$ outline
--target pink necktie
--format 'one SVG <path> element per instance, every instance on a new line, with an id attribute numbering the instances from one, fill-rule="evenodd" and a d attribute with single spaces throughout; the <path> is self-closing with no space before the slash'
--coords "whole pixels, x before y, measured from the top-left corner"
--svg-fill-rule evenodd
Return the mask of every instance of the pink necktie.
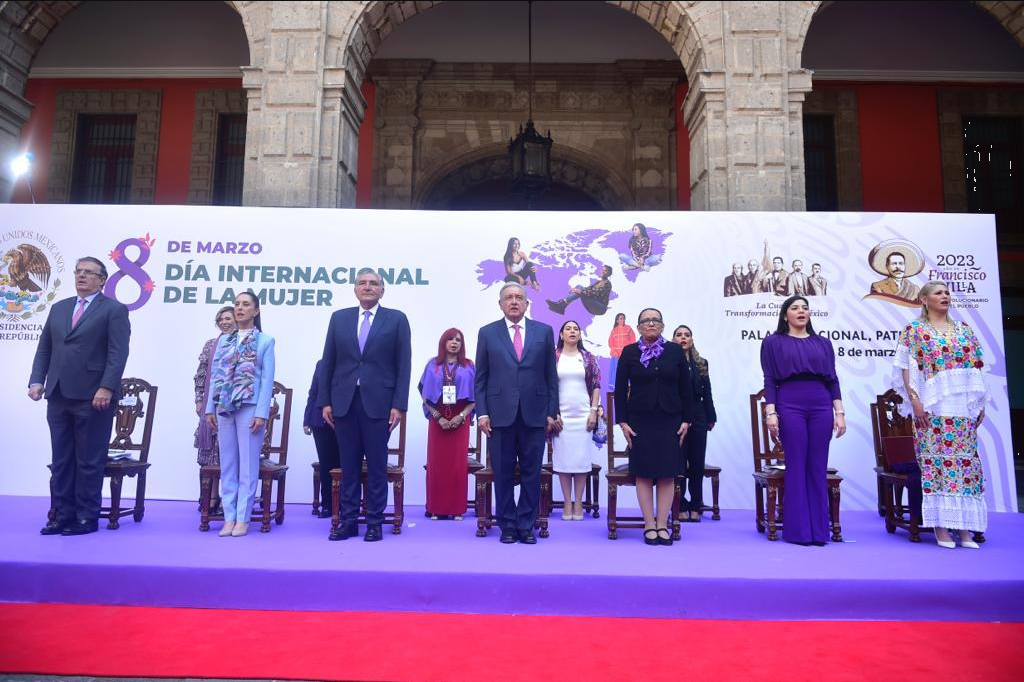
<path id="1" fill-rule="evenodd" d="M 523 353 L 523 342 L 520 330 L 520 325 L 514 323 L 513 327 L 514 331 L 513 346 L 517 356 L 517 359 L 521 360 Z"/>
<path id="2" fill-rule="evenodd" d="M 85 299 L 80 299 L 79 302 L 78 308 L 75 310 L 72 321 L 72 330 L 76 327 L 79 322 L 81 317 L 84 312 L 86 301 Z"/>

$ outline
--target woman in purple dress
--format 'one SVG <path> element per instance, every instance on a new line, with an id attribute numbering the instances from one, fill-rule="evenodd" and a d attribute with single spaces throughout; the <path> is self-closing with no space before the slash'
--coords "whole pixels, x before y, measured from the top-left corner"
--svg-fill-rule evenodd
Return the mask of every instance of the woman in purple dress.
<path id="1" fill-rule="evenodd" d="M 779 438 L 785 451 L 785 520 L 783 526 L 783 539 L 794 544 L 824 546 L 830 537 L 827 488 L 827 469 L 829 445 L 833 432 L 838 439 L 846 430 L 845 417 L 835 365 L 835 356 L 831 341 L 814 333 L 807 298 L 793 295 L 782 304 L 777 331 L 762 342 L 761 361 L 764 377 L 767 426 L 772 435 Z"/>
<path id="2" fill-rule="evenodd" d="M 218 336 L 207 341 L 202 348 L 196 372 L 194 376 L 194 392 L 196 413 L 199 417 L 199 423 L 194 438 L 194 446 L 197 450 L 197 462 L 200 466 L 211 465 L 219 465 L 219 453 L 216 432 L 211 429 L 204 416 L 204 410 L 209 392 L 213 352 L 220 337 Z M 215 323 L 221 334 L 231 333 L 236 327 L 233 306 L 223 306 L 216 314 Z M 220 505 L 219 494 L 211 502 L 211 510 L 216 513 Z"/>

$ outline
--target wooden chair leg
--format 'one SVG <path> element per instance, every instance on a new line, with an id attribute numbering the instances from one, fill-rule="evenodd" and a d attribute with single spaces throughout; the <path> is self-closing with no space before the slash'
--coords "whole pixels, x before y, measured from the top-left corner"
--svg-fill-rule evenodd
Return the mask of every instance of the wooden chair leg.
<path id="1" fill-rule="evenodd" d="M 680 520 L 682 492 L 681 494 L 682 485 L 681 481 L 686 479 L 675 478 L 674 493 L 670 520 L 671 532 L 671 539 L 678 542 L 681 538 L 680 528 L 681 526 Z"/>
<path id="2" fill-rule="evenodd" d="M 833 542 L 842 542 L 840 518 L 840 490 L 839 486 L 830 487 L 830 502 L 832 521 L 832 534 L 831 538 Z"/>
<path id="3" fill-rule="evenodd" d="M 765 487 L 755 481 L 755 524 L 757 532 L 764 534 L 766 525 L 765 508 L 765 503 L 764 499 L 765 493 Z"/>
<path id="4" fill-rule="evenodd" d="M 201 523 L 198 530 L 205 532 L 209 530 L 210 503 L 212 488 L 212 476 L 201 473 L 200 478 L 201 493 L 200 500 Z"/>
<path id="5" fill-rule="evenodd" d="M 617 539 L 617 485 L 609 481 L 608 484 L 608 517 L 607 521 L 608 533 L 608 538 L 612 540 Z"/>
<path id="6" fill-rule="evenodd" d="M 330 535 L 333 537 L 337 535 L 340 525 L 340 481 L 332 475 L 331 491 L 331 512 L 332 510 Z"/>
<path id="7" fill-rule="evenodd" d="M 887 532 L 891 534 L 895 533 L 897 526 L 897 512 L 898 506 L 896 498 L 896 486 L 887 481 L 882 481 L 882 485 L 885 516 L 885 527 Z M 831 487 L 829 493 L 830 515 L 831 517 Z"/>
<path id="8" fill-rule="evenodd" d="M 591 513 L 593 518 L 600 518 L 600 469 L 596 471 L 592 470 L 591 475 L 589 480 L 592 481 L 593 494 L 592 501 L 592 508 Z"/>
<path id="9" fill-rule="evenodd" d="M 145 495 L 147 476 L 147 472 L 144 468 L 138 475 L 136 490 L 136 495 L 135 506 L 133 510 L 133 520 L 137 523 L 143 521 L 145 510 Z"/>
<path id="10" fill-rule="evenodd" d="M 488 525 L 490 514 L 490 509 L 485 507 L 488 501 L 487 490 L 488 484 L 481 480 L 477 480 L 475 498 L 476 502 L 475 509 L 475 515 L 477 519 L 477 524 L 476 537 L 485 537 L 487 534 Z"/>
<path id="11" fill-rule="evenodd" d="M 778 539 L 776 519 L 777 489 L 778 490 L 776 486 L 769 485 L 767 492 L 767 539 L 770 541 L 775 541 Z"/>
<path id="12" fill-rule="evenodd" d="M 716 473 L 711 476 L 712 498 L 713 505 L 712 508 L 712 520 L 716 521 L 721 519 L 719 500 L 720 478 L 720 474 Z"/>
<path id="13" fill-rule="evenodd" d="M 284 520 L 285 510 L 285 487 L 286 479 L 283 473 L 278 481 L 276 506 L 274 512 L 274 518 L 276 525 L 282 525 Z"/>
<path id="14" fill-rule="evenodd" d="M 123 480 L 123 474 L 115 474 L 111 476 L 111 501 L 110 510 L 107 528 L 111 530 L 117 530 L 119 527 L 120 507 L 120 503 Z"/>
<path id="15" fill-rule="evenodd" d="M 539 534 L 541 538 L 549 538 L 548 517 L 553 504 L 553 486 L 551 477 L 542 477 L 541 484 L 541 495 L 539 503 L 539 517 L 538 519 L 540 530 Z"/>
<path id="16" fill-rule="evenodd" d="M 887 484 L 883 480 L 881 476 L 876 476 L 878 511 L 879 516 L 885 517 L 888 513 L 887 508 L 887 503 L 888 499 L 886 495 L 886 490 Z"/>
<path id="17" fill-rule="evenodd" d="M 321 508 L 320 491 L 320 474 L 319 467 L 313 466 L 313 491 L 312 514 L 318 516 Z M 324 504 L 326 504 L 327 500 L 323 500 Z"/>
<path id="18" fill-rule="evenodd" d="M 261 514 L 261 522 L 260 533 L 270 533 L 271 509 L 272 483 L 272 479 L 268 478 L 261 478 L 262 485 L 261 496 L 262 507 Z"/>
<path id="19" fill-rule="evenodd" d="M 393 487 L 394 501 L 394 524 L 392 530 L 392 534 L 401 534 L 404 515 L 404 480 L 400 479 L 395 482 Z"/>

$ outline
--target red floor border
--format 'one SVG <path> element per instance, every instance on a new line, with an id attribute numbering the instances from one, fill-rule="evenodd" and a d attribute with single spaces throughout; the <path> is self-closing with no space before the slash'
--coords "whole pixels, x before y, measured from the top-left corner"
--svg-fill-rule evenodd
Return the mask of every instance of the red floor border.
<path id="1" fill-rule="evenodd" d="M 64 675 L 352 680 L 371 682 L 446 682 L 490 679 L 505 682 L 569 679 L 603 682 L 712 679 L 718 682 L 753 680 L 859 682 L 890 677 L 906 682 L 968 681 L 1018 682 L 1024 641 L 1024 623 L 685 620 L 358 612 L 309 612 L 195 609 L 53 604 L 0 604 L 0 672 Z"/>

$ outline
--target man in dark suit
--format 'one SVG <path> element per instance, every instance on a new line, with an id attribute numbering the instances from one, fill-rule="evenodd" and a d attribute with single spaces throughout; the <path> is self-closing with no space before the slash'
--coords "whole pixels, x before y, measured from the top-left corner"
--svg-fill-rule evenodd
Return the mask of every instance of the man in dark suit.
<path id="1" fill-rule="evenodd" d="M 322 408 L 323 419 L 336 430 L 342 473 L 340 506 L 341 522 L 338 531 L 330 536 L 330 540 L 343 540 L 358 534 L 357 520 L 360 506 L 360 487 L 362 464 L 365 455 L 368 475 L 366 532 L 363 540 L 370 542 L 382 540 L 383 513 L 387 502 L 387 463 L 389 434 L 399 425 L 407 410 L 411 367 L 411 333 L 407 317 L 400 311 L 379 306 L 384 290 L 384 284 L 378 273 L 369 267 L 358 271 L 354 290 L 360 306 L 337 311 L 331 316 L 318 381 L 318 404 Z"/>
<path id="2" fill-rule="evenodd" d="M 45 394 L 52 449 L 52 493 L 56 501 L 56 517 L 41 530 L 42 535 L 81 535 L 96 532 L 101 508 L 102 486 L 113 420 L 129 349 L 130 327 L 127 307 L 100 293 L 107 279 L 107 272 L 103 262 L 90 256 L 78 260 L 74 271 L 77 295 L 54 304 L 42 331 L 33 363 L 28 392 L 30 398 L 38 402 Z"/>
<path id="3" fill-rule="evenodd" d="M 489 436 L 495 479 L 496 512 L 501 533 L 500 542 L 507 544 L 515 543 L 536 544 L 536 539 L 532 531 L 539 511 L 541 466 L 545 447 L 545 432 L 556 431 L 559 402 L 553 331 L 548 325 L 524 318 L 529 303 L 524 286 L 509 282 L 500 290 L 499 303 L 505 318 L 482 327 L 479 332 L 476 356 L 476 407 L 479 429 Z M 521 470 L 520 498 L 517 504 L 514 498 L 514 471 L 517 461 Z"/>

